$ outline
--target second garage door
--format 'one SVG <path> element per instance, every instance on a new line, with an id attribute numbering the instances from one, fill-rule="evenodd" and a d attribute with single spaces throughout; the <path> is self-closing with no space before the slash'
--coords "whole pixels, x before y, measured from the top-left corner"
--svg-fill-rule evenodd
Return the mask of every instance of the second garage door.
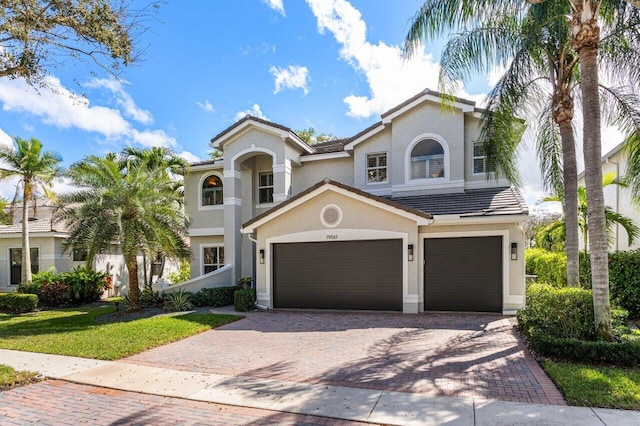
<path id="1" fill-rule="evenodd" d="M 287 243 L 273 244 L 273 287 L 275 308 L 338 309 L 393 310 L 402 311 L 402 240 L 392 240 L 343 241 L 333 242 Z"/>
<path id="2" fill-rule="evenodd" d="M 425 239 L 424 294 L 424 305 L 426 310 L 464 311 L 487 312 L 502 312 L 502 236 L 487 237 L 441 238 Z"/>

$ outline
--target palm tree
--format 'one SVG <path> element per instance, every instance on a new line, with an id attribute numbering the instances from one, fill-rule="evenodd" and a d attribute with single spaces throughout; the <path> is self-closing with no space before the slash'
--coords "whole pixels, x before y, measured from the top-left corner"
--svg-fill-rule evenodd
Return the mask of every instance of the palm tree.
<path id="1" fill-rule="evenodd" d="M 580 59 L 581 93 L 583 108 L 585 156 L 587 191 L 589 195 L 589 209 L 593 218 L 589 229 L 591 249 L 594 289 L 595 321 L 599 336 L 606 339 L 612 339 L 609 313 L 606 226 L 601 182 L 602 176 L 600 166 L 600 104 L 596 56 L 600 35 L 597 18 L 600 14 L 604 23 L 613 28 L 613 33 L 620 32 L 621 28 L 633 31 L 637 28 L 637 11 L 630 11 L 631 7 L 625 2 L 611 0 L 606 2 L 567 0 L 563 1 L 548 1 L 555 7 L 570 5 L 572 19 L 569 23 L 571 46 Z M 531 7 L 524 2 L 515 0 L 432 0 L 425 2 L 414 18 L 405 42 L 405 52 L 411 55 L 423 37 L 432 37 L 450 29 L 464 31 L 466 27 L 493 20 L 498 16 L 512 16 L 515 22 L 522 22 L 527 16 Z M 628 58 L 621 55 L 627 62 L 617 69 L 612 70 L 615 75 L 638 76 L 638 55 L 633 44 L 623 44 L 632 55 Z M 500 126 L 506 114 L 494 111 L 488 114 L 495 116 L 494 123 L 486 126 Z M 498 150 L 497 161 L 502 168 L 510 163 L 501 159 Z M 635 27 L 624 24 L 625 18 L 632 16 Z M 491 155 L 491 148 L 485 140 L 486 151 Z M 567 97 L 559 97 L 560 105 L 566 102 Z M 514 152 L 508 146 L 505 153 Z M 600 3 L 606 3 L 605 7 L 600 8 Z M 577 235 L 577 226 L 572 227 Z M 497 56 L 504 60 L 505 56 Z M 566 202 L 567 206 L 574 204 Z"/>
<path id="2" fill-rule="evenodd" d="M 68 175 L 80 190 L 60 196 L 53 215 L 67 223 L 70 235 L 65 245 L 85 247 L 91 256 L 106 251 L 115 245 L 121 250 L 128 270 L 131 310 L 140 310 L 137 255 L 141 252 L 147 253 L 153 250 L 166 257 L 183 259 L 189 257 L 189 250 L 185 240 L 187 226 L 182 207 L 183 196 L 175 190 L 175 183 L 162 167 L 153 167 L 144 159 L 135 165 L 130 161 L 127 166 L 126 153 L 119 157 L 113 153 L 104 157 L 90 156 L 70 167 Z"/>
<path id="3" fill-rule="evenodd" d="M 42 189 L 46 197 L 54 200 L 54 195 L 51 189 L 51 185 L 56 177 L 60 176 L 62 171 L 58 166 L 62 159 L 59 154 L 49 151 L 43 151 L 42 143 L 34 138 L 27 140 L 15 136 L 14 141 L 15 147 L 5 146 L 0 146 L 0 161 L 5 162 L 5 167 L 0 168 L 0 179 L 15 177 L 19 178 L 14 201 L 21 195 L 22 199 L 22 263 L 21 282 L 30 282 L 32 278 L 28 217 L 28 202 L 32 200 L 38 189 Z"/>
<path id="4" fill-rule="evenodd" d="M 607 225 L 608 237 L 608 246 L 611 241 L 611 233 L 613 225 L 618 224 L 626 231 L 628 238 L 628 245 L 632 245 L 640 236 L 640 229 L 632 219 L 614 211 L 611 207 L 605 205 L 605 216 Z M 578 202 L 578 225 L 583 238 L 583 245 L 585 252 L 588 252 L 588 208 L 586 188 L 582 185 L 577 188 Z M 543 228 L 540 232 L 541 237 L 556 241 L 563 235 L 566 224 L 565 220 L 561 219 Z M 615 173 L 609 173 L 603 176 L 602 186 L 617 185 L 626 186 L 623 180 L 618 180 Z M 562 196 L 558 194 L 552 194 L 542 198 L 541 202 L 557 202 L 562 201 Z"/>

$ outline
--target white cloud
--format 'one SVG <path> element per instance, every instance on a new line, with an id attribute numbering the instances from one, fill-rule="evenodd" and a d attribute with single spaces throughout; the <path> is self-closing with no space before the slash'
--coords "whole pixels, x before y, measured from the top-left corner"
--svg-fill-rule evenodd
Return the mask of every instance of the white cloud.
<path id="1" fill-rule="evenodd" d="M 271 67 L 270 72 L 275 78 L 275 84 L 274 95 L 286 89 L 294 89 L 301 88 L 306 96 L 308 92 L 307 83 L 308 71 L 307 67 L 290 65 L 286 68 L 281 68 L 273 66 Z"/>
<path id="2" fill-rule="evenodd" d="M 127 139 L 145 146 L 163 146 L 172 147 L 176 146 L 176 141 L 162 130 L 147 129 L 143 130 L 136 129 L 123 116 L 120 110 L 106 107 L 91 105 L 89 100 L 73 93 L 63 86 L 56 77 L 47 77 L 47 86 L 41 88 L 39 92 L 32 87 L 25 84 L 23 80 L 0 79 L 0 101 L 4 111 L 24 112 L 38 116 L 46 124 L 65 129 L 74 128 L 103 135 L 109 141 Z M 129 114 L 138 114 L 139 121 L 144 120 L 145 111 L 133 109 L 129 109 Z M 126 106 L 126 102 L 120 103 L 125 97 L 120 96 L 117 102 L 122 106 Z M 101 82 L 92 81 L 95 87 L 104 87 Z M 129 106 L 136 104 L 132 100 Z"/>
<path id="3" fill-rule="evenodd" d="M 363 118 L 382 113 L 426 88 L 436 89 L 438 85 L 439 64 L 433 61 L 432 57 L 421 50 L 410 60 L 403 59 L 400 47 L 386 44 L 380 41 L 377 45 L 369 43 L 366 39 L 366 24 L 362 19 L 360 12 L 345 0 L 306 0 L 317 19 L 318 30 L 321 34 L 328 29 L 342 46 L 340 57 L 351 65 L 355 70 L 364 73 L 370 89 L 370 96 L 349 95 L 343 100 L 349 107 L 347 115 L 354 117 Z"/>
<path id="4" fill-rule="evenodd" d="M 260 106 L 257 104 L 255 104 L 249 109 L 237 112 L 235 116 L 235 121 L 237 121 L 243 118 L 247 115 L 251 115 L 258 118 L 266 120 L 268 120 L 268 119 L 261 110 Z"/>
<path id="5" fill-rule="evenodd" d="M 4 130 L 0 128 L 0 145 L 13 146 L 13 138 L 7 134 Z"/>
<path id="6" fill-rule="evenodd" d="M 201 102 L 197 101 L 196 103 L 203 111 L 208 112 L 214 112 L 214 108 L 211 103 L 207 100 L 203 101 L 205 102 Z"/>
<path id="7" fill-rule="evenodd" d="M 261 0 L 272 9 L 276 11 L 282 15 L 284 17 L 286 16 L 284 7 L 283 2 L 283 0 Z"/>
<path id="8" fill-rule="evenodd" d="M 125 115 L 143 124 L 150 124 L 153 120 L 151 113 L 147 110 L 141 109 L 137 107 L 133 99 L 124 89 L 121 82 L 112 78 L 108 79 L 101 79 L 95 78 L 84 84 L 85 87 L 94 88 L 103 88 L 108 90 L 115 95 L 117 104 L 122 108 Z"/>
<path id="9" fill-rule="evenodd" d="M 199 157 L 192 153 L 187 151 L 183 151 L 177 154 L 177 155 L 181 157 L 190 163 L 201 161 Z"/>

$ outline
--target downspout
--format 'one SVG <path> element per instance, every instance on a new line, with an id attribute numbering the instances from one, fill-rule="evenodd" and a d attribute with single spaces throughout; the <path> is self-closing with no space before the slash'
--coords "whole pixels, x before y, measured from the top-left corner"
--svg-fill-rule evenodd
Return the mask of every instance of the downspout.
<path id="1" fill-rule="evenodd" d="M 620 213 L 619 210 L 619 194 L 620 188 L 619 190 L 620 185 L 616 184 L 615 187 L 616 194 L 615 205 L 615 209 L 616 213 Z M 620 227 L 619 223 L 616 223 L 616 229 L 615 250 L 619 252 L 619 241 L 620 237 L 619 232 L 619 227 Z M 616 179 L 619 179 L 619 163 L 617 162 L 610 161 L 610 159 L 606 157 L 605 161 L 607 164 L 611 164 L 615 166 L 616 170 Z"/>

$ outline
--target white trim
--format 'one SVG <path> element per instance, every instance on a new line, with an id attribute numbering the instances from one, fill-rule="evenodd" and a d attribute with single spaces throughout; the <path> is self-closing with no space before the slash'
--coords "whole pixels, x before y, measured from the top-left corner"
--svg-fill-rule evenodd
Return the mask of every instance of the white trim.
<path id="1" fill-rule="evenodd" d="M 291 173 L 291 163 L 289 160 L 289 164 L 283 163 L 285 164 L 273 164 L 272 169 L 273 174 L 277 173 Z"/>
<path id="2" fill-rule="evenodd" d="M 68 234 L 66 234 L 55 232 L 37 232 L 29 231 L 30 238 L 44 238 L 48 237 L 59 238 L 68 238 Z M 10 239 L 14 238 L 17 239 L 21 239 L 22 235 L 22 232 L 14 232 L 12 233 L 0 233 L 0 239 Z"/>
<path id="3" fill-rule="evenodd" d="M 242 174 L 240 171 L 230 170 L 224 170 L 223 172 L 223 176 L 226 180 L 228 178 L 241 179 Z"/>
<path id="4" fill-rule="evenodd" d="M 189 229 L 188 235 L 193 237 L 206 236 L 211 236 L 224 235 L 224 227 L 212 227 L 210 228 L 193 228 Z"/>
<path id="5" fill-rule="evenodd" d="M 269 203 L 255 204 L 255 208 L 258 209 L 270 209 L 280 204 L 274 201 L 275 202 Z"/>
<path id="6" fill-rule="evenodd" d="M 475 105 L 471 105 L 464 103 L 455 101 L 445 100 L 440 97 L 429 94 L 425 94 L 417 99 L 394 112 L 386 116 L 382 120 L 384 124 L 390 123 L 393 119 L 403 114 L 407 111 L 414 108 L 420 104 L 426 101 L 431 101 L 442 105 L 444 101 L 447 107 L 451 106 L 452 107 L 460 109 L 463 113 L 471 112 L 475 112 Z"/>
<path id="7" fill-rule="evenodd" d="M 461 193 L 464 188 L 464 180 L 441 180 L 445 178 L 433 178 L 429 179 L 413 180 L 414 183 L 395 185 L 392 186 L 393 191 L 410 191 L 442 189 L 459 189 Z"/>
<path id="8" fill-rule="evenodd" d="M 208 164 L 206 164 L 190 165 L 190 172 L 203 171 L 219 169 L 223 169 L 223 162 L 222 158 L 219 159 L 215 159 L 216 163 Z"/>
<path id="9" fill-rule="evenodd" d="M 242 200 L 241 198 L 231 197 L 225 197 L 223 201 L 224 205 L 223 203 L 224 206 L 231 205 L 241 206 L 242 204 Z"/>
<path id="10" fill-rule="evenodd" d="M 241 233 L 254 233 L 255 229 L 277 217 L 303 204 L 309 200 L 329 190 L 348 197 L 365 203 L 378 208 L 406 218 L 415 221 L 418 226 L 431 224 L 431 220 L 406 211 L 377 201 L 330 184 L 324 184 L 318 188 L 302 197 L 301 197 L 269 215 L 255 222 L 246 228 L 241 228 Z"/>
<path id="11" fill-rule="evenodd" d="M 258 206 L 266 204 L 275 204 L 275 173 L 272 168 L 268 170 L 257 171 L 256 176 L 255 194 Z M 272 201 L 265 203 L 260 203 L 260 189 L 267 189 L 272 188 Z M 272 180 L 272 184 L 265 186 L 260 186 L 260 174 L 267 174 L 271 172 Z M 286 200 L 286 193 L 285 198 Z M 275 156 L 274 159 L 275 162 Z"/>
<path id="12" fill-rule="evenodd" d="M 368 185 L 384 185 L 389 184 L 389 172 L 390 156 L 388 151 L 380 151 L 376 152 L 365 153 L 365 159 L 364 157 L 365 165 L 365 183 L 368 187 Z M 369 182 L 368 177 L 368 172 L 370 168 L 368 165 L 369 164 L 368 159 L 369 156 L 380 156 L 385 155 L 386 164 L 384 168 L 386 172 L 386 178 L 384 181 L 374 182 Z M 382 169 L 382 167 L 379 166 L 371 168 L 377 170 Z"/>
<path id="13" fill-rule="evenodd" d="M 345 151 L 349 151 L 353 150 L 355 146 L 369 138 L 384 130 L 387 127 L 381 121 L 380 125 L 373 128 L 367 132 L 343 147 Z"/>
<path id="14" fill-rule="evenodd" d="M 328 153 L 320 154 L 314 154 L 306 156 L 300 156 L 300 163 L 316 161 L 327 160 L 342 158 L 350 158 L 350 153 L 343 151 Z"/>
<path id="15" fill-rule="evenodd" d="M 207 248 L 216 247 L 220 248 L 220 247 L 224 249 L 224 243 L 201 243 L 200 245 L 199 243 L 200 263 L 200 276 L 204 275 L 204 249 Z M 228 264 L 224 263 L 219 267 L 219 269 Z M 218 254 L 219 256 L 219 251 Z"/>
<path id="16" fill-rule="evenodd" d="M 326 227 L 329 228 L 335 228 L 341 223 L 343 216 L 342 210 L 338 205 L 334 204 L 328 204 L 321 209 L 320 216 L 321 223 Z M 331 208 L 335 209 L 338 213 L 338 219 L 332 224 L 330 224 L 325 221 L 324 214 L 329 208 Z"/>
<path id="17" fill-rule="evenodd" d="M 465 189 L 481 189 L 499 187 L 510 187 L 511 183 L 505 178 L 502 177 L 497 179 L 493 178 L 489 180 L 486 179 L 474 181 L 467 181 L 463 184 Z M 474 174 L 474 176 L 486 176 L 485 172 L 480 174 Z"/>
<path id="18" fill-rule="evenodd" d="M 198 211 L 214 210 L 218 210 L 223 209 L 224 205 L 224 187 L 225 189 L 224 180 L 224 175 L 216 171 L 212 171 L 209 173 L 203 173 L 199 180 L 198 187 Z M 202 204 L 202 186 L 205 180 L 211 176 L 215 176 L 219 178 L 222 182 L 223 204 L 211 205 L 206 206 Z"/>
<path id="19" fill-rule="evenodd" d="M 458 215 L 434 215 L 432 226 L 445 225 L 457 225 L 480 224 L 512 223 L 520 223 L 529 220 L 530 216 L 528 215 L 504 215 L 482 216 L 461 217 Z"/>
<path id="20" fill-rule="evenodd" d="M 235 172 L 235 164 L 238 159 L 243 156 L 247 154 L 254 153 L 259 153 L 266 154 L 272 157 L 272 164 L 275 164 L 277 156 L 275 152 L 265 148 L 257 147 L 254 144 L 250 147 L 240 151 L 233 156 L 230 163 L 231 169 L 225 170 L 225 173 Z"/>
<path id="21" fill-rule="evenodd" d="M 273 307 L 272 293 L 273 295 L 272 271 L 273 267 L 272 262 L 272 250 L 273 244 L 283 243 L 304 242 L 358 241 L 365 240 L 402 239 L 402 243 L 403 281 L 402 286 L 403 290 L 403 304 L 412 302 L 406 300 L 411 297 L 408 292 L 408 254 L 406 249 L 408 242 L 408 233 L 382 230 L 368 229 L 333 229 L 329 230 L 315 230 L 282 235 L 265 239 L 265 246 L 266 292 L 259 295 L 263 300 L 267 300 L 270 307 Z M 332 240 L 327 240 L 327 234 L 331 234 Z"/>
<path id="22" fill-rule="evenodd" d="M 491 171 L 475 172 L 475 159 L 483 159 L 483 167 L 486 168 L 487 164 L 486 159 L 488 158 L 484 152 L 484 145 L 483 148 L 483 156 L 475 156 L 475 144 L 482 144 L 482 141 L 472 141 L 471 145 L 472 149 L 471 161 L 472 161 L 471 167 L 472 171 L 472 176 L 485 176 L 485 178 L 488 174 L 495 175 L 495 170 Z"/>
<path id="23" fill-rule="evenodd" d="M 371 195 L 382 196 L 391 196 L 393 192 L 391 187 L 386 187 L 384 188 L 366 188 L 366 192 L 373 194 Z"/>
<path id="24" fill-rule="evenodd" d="M 418 237 L 420 242 L 419 253 L 420 259 L 424 259 L 424 239 L 441 238 L 481 237 L 498 236 L 502 237 L 502 310 L 504 310 L 504 306 L 507 301 L 511 302 L 512 296 L 509 291 L 510 283 L 510 234 L 509 230 L 480 230 L 478 231 L 463 231 L 445 232 L 419 233 Z M 420 296 L 424 299 L 425 284 L 424 279 L 424 260 L 419 265 L 419 278 L 419 290 Z"/>
<path id="25" fill-rule="evenodd" d="M 239 137 L 248 131 L 252 127 L 256 128 L 265 132 L 280 137 L 284 142 L 288 139 L 304 151 L 312 154 L 315 151 L 311 147 L 299 139 L 295 134 L 290 131 L 286 131 L 275 126 L 259 122 L 249 119 L 215 141 L 210 143 L 210 146 L 217 149 L 223 145 Z"/>
<path id="26" fill-rule="evenodd" d="M 405 186 L 434 186 L 440 183 L 449 182 L 451 179 L 451 169 L 450 164 L 451 162 L 449 144 L 443 137 L 435 133 L 423 133 L 413 138 L 409 144 L 405 152 Z M 435 178 L 428 178 L 412 179 L 411 174 L 411 155 L 412 151 L 417 144 L 428 139 L 434 140 L 442 146 L 443 150 L 444 176 Z"/>

